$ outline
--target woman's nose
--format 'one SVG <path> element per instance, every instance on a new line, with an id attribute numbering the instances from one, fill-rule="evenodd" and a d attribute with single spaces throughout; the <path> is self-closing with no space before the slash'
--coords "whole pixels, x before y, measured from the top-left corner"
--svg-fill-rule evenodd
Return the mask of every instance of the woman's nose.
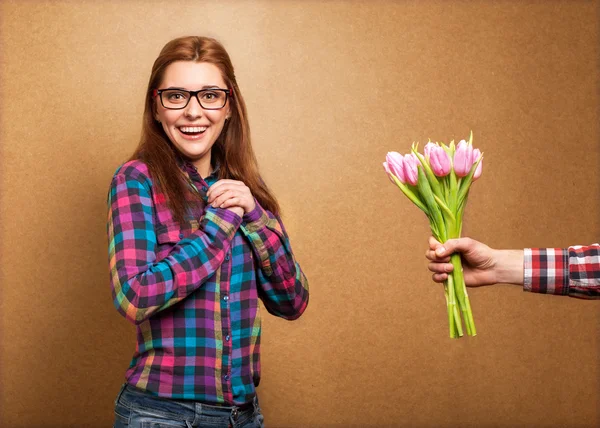
<path id="1" fill-rule="evenodd" d="M 203 113 L 203 110 L 196 96 L 194 96 L 189 102 L 184 111 L 184 114 L 188 117 L 201 117 Z"/>

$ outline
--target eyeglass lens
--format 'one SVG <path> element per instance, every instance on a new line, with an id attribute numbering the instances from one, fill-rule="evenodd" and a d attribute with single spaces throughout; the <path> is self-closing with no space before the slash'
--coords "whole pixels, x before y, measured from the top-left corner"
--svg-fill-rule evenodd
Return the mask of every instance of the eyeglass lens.
<path id="1" fill-rule="evenodd" d="M 185 107 L 189 103 L 191 96 L 190 92 L 182 90 L 172 89 L 174 90 L 165 90 L 161 92 L 161 97 L 164 107 L 169 108 L 174 108 L 176 109 Z M 197 93 L 197 97 L 201 106 L 208 109 L 218 109 L 224 107 L 226 100 L 226 94 L 224 91 L 216 90 L 212 90 L 204 90 Z"/>

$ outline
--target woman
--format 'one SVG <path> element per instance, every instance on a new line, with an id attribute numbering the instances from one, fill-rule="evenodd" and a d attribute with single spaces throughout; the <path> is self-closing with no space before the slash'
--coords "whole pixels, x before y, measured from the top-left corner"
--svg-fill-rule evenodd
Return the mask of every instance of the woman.
<path id="1" fill-rule="evenodd" d="M 260 177 L 251 144 L 246 109 L 229 56 L 221 44 L 211 38 L 185 37 L 167 43 L 154 63 L 147 89 L 141 143 L 129 161 L 117 169 L 110 186 L 108 219 L 109 259 L 114 303 L 118 311 L 137 326 L 137 346 L 115 405 L 115 427 L 256 427 L 263 426 L 255 389 L 260 379 L 260 329 L 259 297 L 270 313 L 290 320 L 299 318 L 308 304 L 308 283 L 293 255 L 286 232 L 280 219 L 277 201 Z"/>

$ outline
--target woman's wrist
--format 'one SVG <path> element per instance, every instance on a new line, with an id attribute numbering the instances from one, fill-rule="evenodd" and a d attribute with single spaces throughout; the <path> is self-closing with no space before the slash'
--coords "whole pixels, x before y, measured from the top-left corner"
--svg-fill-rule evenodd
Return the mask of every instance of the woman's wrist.
<path id="1" fill-rule="evenodd" d="M 495 265 L 497 281 L 499 283 L 508 283 L 512 284 L 523 285 L 524 268 L 523 267 L 523 250 L 493 250 L 497 253 L 495 255 L 496 263 Z"/>

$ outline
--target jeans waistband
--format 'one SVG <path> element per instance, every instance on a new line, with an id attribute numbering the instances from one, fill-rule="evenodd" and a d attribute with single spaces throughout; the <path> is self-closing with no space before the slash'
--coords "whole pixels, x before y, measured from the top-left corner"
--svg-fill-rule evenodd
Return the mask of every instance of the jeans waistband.
<path id="1" fill-rule="evenodd" d="M 131 394 L 135 397 L 139 397 L 145 401 L 168 402 L 174 405 L 178 405 L 193 413 L 199 407 L 205 411 L 222 412 L 226 412 L 236 417 L 239 413 L 243 413 L 258 408 L 258 401 L 256 395 L 252 401 L 239 405 L 235 405 L 231 406 L 217 403 L 205 403 L 200 401 L 171 399 L 157 396 L 128 384 L 124 384 L 117 398 L 119 400 L 130 401 L 130 397 L 126 396 Z"/>
<path id="2" fill-rule="evenodd" d="M 217 404 L 207 404 L 200 402 L 199 402 L 202 406 L 204 408 L 208 408 L 220 410 L 232 410 L 236 409 L 239 411 L 245 411 L 249 409 L 254 408 L 255 404 L 256 398 L 254 400 L 240 405 L 238 406 L 232 406 Z"/>

